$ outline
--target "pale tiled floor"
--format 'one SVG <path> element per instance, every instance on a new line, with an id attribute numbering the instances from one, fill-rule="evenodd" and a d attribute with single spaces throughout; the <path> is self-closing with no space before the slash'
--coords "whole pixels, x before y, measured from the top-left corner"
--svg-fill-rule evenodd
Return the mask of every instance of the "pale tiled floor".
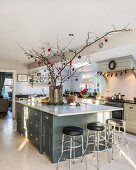
<path id="1" fill-rule="evenodd" d="M 39 154 L 36 148 L 30 143 L 22 136 L 19 135 L 16 131 L 15 123 L 12 120 L 12 118 L 7 118 L 3 120 L 1 118 L 0 121 L 0 170 L 55 170 L 56 168 L 56 164 L 51 164 L 47 156 Z M 132 166 L 127 159 L 123 156 L 119 157 L 119 151 L 115 148 L 115 153 L 114 160 L 110 163 L 107 162 L 107 154 L 105 153 L 101 153 L 100 158 L 100 170 L 133 170 L 135 165 Z M 129 143 L 130 153 L 130 163 L 132 160 L 132 164 L 136 164 L 136 136 L 131 135 L 127 135 Z M 96 170 L 96 163 L 92 156 L 93 155 L 88 155 L 87 158 L 88 170 Z M 78 163 L 77 163 L 72 166 L 72 170 L 84 170 L 85 168 L 84 164 Z M 68 170 L 68 162 L 63 162 L 62 164 L 61 162 L 60 170 Z"/>

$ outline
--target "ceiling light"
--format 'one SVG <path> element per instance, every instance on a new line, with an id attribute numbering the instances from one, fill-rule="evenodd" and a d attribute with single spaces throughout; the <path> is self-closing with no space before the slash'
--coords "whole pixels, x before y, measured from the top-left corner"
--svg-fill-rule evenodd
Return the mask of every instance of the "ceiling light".
<path id="1" fill-rule="evenodd" d="M 113 75 L 114 74 L 111 74 L 111 78 Z"/>
<path id="2" fill-rule="evenodd" d="M 77 68 L 86 66 L 91 65 L 87 62 L 82 62 L 84 63 L 79 63 L 73 64 L 73 67 Z"/>
<path id="3" fill-rule="evenodd" d="M 127 69 L 125 67 L 125 73 L 127 73 Z"/>
<path id="4" fill-rule="evenodd" d="M 123 74 L 121 70 L 120 75 L 122 75 Z"/>
<path id="5" fill-rule="evenodd" d="M 74 36 L 74 34 L 70 33 L 69 36 Z"/>

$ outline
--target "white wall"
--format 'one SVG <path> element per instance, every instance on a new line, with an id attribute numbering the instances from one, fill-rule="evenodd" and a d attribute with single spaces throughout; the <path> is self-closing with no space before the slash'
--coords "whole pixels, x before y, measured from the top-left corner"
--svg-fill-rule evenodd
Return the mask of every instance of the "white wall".
<path id="1" fill-rule="evenodd" d="M 20 73 L 25 74 L 29 73 L 28 72 L 28 67 L 25 65 L 21 64 L 17 62 L 10 62 L 6 61 L 8 62 L 2 61 L 0 61 L 0 69 L 11 70 L 16 70 L 17 75 L 18 74 L 22 74 Z"/>
<path id="2" fill-rule="evenodd" d="M 0 61 L 0 70 L 15 70 L 16 72 L 16 77 L 15 75 L 16 81 L 16 85 L 15 94 L 35 94 L 36 91 L 36 94 L 42 94 L 42 90 L 44 87 L 45 93 L 48 93 L 48 87 L 43 84 L 37 84 L 37 85 L 35 84 L 32 88 L 32 85 L 30 83 L 26 82 L 17 82 L 17 74 L 28 74 L 29 71 L 27 66 L 19 63 L 17 62 L 6 62 Z"/>

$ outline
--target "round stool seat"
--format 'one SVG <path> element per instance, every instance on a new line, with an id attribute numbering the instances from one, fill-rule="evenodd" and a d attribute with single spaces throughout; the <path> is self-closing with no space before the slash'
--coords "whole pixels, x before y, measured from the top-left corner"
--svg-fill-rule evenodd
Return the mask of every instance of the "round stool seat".
<path id="1" fill-rule="evenodd" d="M 101 123 L 97 122 L 96 123 L 94 122 L 87 124 L 87 128 L 90 130 L 97 131 L 101 131 L 105 130 L 105 125 Z"/>
<path id="2" fill-rule="evenodd" d="M 64 127 L 62 131 L 64 133 L 62 134 L 73 136 L 83 135 L 83 129 L 79 127 L 73 126 L 66 126 L 68 127 Z"/>
<path id="3" fill-rule="evenodd" d="M 125 126 L 126 124 L 127 123 L 123 120 L 111 118 L 112 119 L 108 119 L 107 118 L 106 123 L 114 126 Z"/>

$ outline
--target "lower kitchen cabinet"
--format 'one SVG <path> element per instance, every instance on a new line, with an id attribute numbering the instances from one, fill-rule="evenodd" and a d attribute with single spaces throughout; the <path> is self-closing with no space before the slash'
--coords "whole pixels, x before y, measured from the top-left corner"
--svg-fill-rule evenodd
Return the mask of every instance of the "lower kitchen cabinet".
<path id="1" fill-rule="evenodd" d="M 37 147 L 40 153 L 42 153 L 42 142 L 43 138 L 42 127 L 42 112 L 40 111 L 29 107 L 28 109 L 28 113 L 27 128 L 27 136 L 30 141 Z"/>
<path id="2" fill-rule="evenodd" d="M 136 104 L 131 104 L 125 103 L 124 106 L 124 118 L 126 121 L 126 129 L 128 132 L 136 134 Z"/>
<path id="3" fill-rule="evenodd" d="M 53 115 L 41 111 L 30 107 L 25 106 L 21 104 L 17 103 L 16 107 L 17 119 L 17 131 L 22 135 L 23 135 L 29 139 L 29 141 L 33 143 L 38 149 L 40 153 L 45 153 L 51 157 L 52 151 L 52 131 L 53 125 Z"/>
<path id="4" fill-rule="evenodd" d="M 43 124 L 42 122 L 43 126 L 43 153 L 44 151 L 47 155 L 48 154 L 49 157 L 51 157 L 52 151 L 53 145 L 52 147 L 52 143 L 53 135 L 52 137 L 53 128 L 52 130 L 53 124 L 53 116 L 50 114 L 43 112 Z"/>
<path id="5" fill-rule="evenodd" d="M 27 129 L 26 125 L 26 121 L 27 117 L 25 110 L 26 112 L 26 110 L 24 106 L 20 104 L 17 104 L 16 106 L 17 120 L 17 131 L 22 135 L 26 136 Z"/>

